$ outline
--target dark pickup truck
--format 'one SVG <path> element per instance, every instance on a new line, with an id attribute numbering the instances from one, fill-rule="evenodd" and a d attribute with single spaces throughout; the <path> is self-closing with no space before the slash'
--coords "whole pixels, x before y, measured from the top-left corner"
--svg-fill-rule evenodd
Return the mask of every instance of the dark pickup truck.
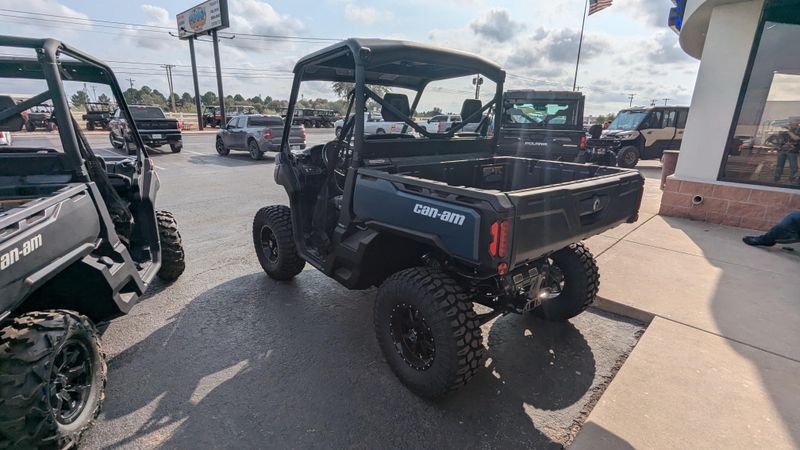
<path id="1" fill-rule="evenodd" d="M 559 91 L 511 90 L 505 93 L 498 148 L 498 152 L 503 155 L 527 157 L 560 161 L 573 162 L 586 145 L 586 135 L 583 129 L 584 97 L 580 92 Z"/>
<path id="2" fill-rule="evenodd" d="M 373 39 L 350 39 L 304 57 L 297 63 L 288 114 L 291 118 L 303 82 L 356 82 L 347 111 L 355 114 L 346 120 L 337 139 L 299 154 L 291 152 L 287 122 L 280 152 L 276 157 L 274 178 L 288 193 L 289 205 L 269 205 L 257 211 L 253 224 L 254 249 L 262 267 L 271 278 L 285 281 L 300 274 L 307 262 L 351 290 L 378 286 L 373 321 L 379 345 L 395 374 L 414 392 L 426 398 L 438 398 L 465 383 L 482 366 L 483 340 L 481 326 L 501 314 L 529 312 L 548 320 L 564 321 L 583 312 L 596 296 L 600 278 L 594 258 L 581 241 L 620 224 L 637 220 L 645 180 L 637 171 L 496 154 L 500 125 L 496 120 L 492 137 L 486 124 L 502 105 L 505 72 L 494 64 L 475 55 L 408 42 Z M 464 100 L 460 115 L 463 120 L 444 133 L 431 133 L 414 121 L 411 113 L 429 82 L 477 75 L 495 83 L 495 97 L 487 103 L 473 99 Z M 364 132 L 367 100 L 379 104 L 384 120 L 402 122 L 417 134 L 389 133 L 367 137 Z M 369 87 L 376 84 L 417 92 L 412 103 L 406 95 L 390 92 L 381 97 Z M 473 301 L 487 307 L 489 312 L 478 315 L 473 309 Z M 472 123 L 478 132 L 461 132 Z"/>
<path id="3" fill-rule="evenodd" d="M 172 152 L 177 153 L 181 151 L 183 146 L 182 142 L 181 127 L 179 121 L 175 119 L 167 119 L 160 107 L 154 106 L 130 105 L 129 108 L 139 134 L 146 146 L 157 148 L 163 145 L 169 145 Z M 109 124 L 110 132 L 110 142 L 114 148 L 121 149 L 133 141 L 130 133 L 130 129 L 125 118 L 121 116 L 120 110 L 116 110 Z M 129 154 L 132 150 L 128 145 Z"/>

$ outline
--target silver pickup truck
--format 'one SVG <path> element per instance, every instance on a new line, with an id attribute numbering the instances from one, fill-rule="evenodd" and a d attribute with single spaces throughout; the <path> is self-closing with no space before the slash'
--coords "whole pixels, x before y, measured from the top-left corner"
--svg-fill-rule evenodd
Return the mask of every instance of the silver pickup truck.
<path id="1" fill-rule="evenodd" d="M 365 112 L 364 117 L 365 117 L 364 130 L 365 135 L 399 134 L 403 132 L 404 124 L 403 122 L 397 122 L 385 121 L 381 114 L 373 112 Z M 334 123 L 336 136 L 338 136 L 344 124 L 344 119 L 339 119 Z M 407 135 L 413 131 L 411 128 L 406 126 L 404 130 Z"/>
<path id="2" fill-rule="evenodd" d="M 217 132 L 216 143 L 217 153 L 221 156 L 227 156 L 231 150 L 248 151 L 254 160 L 261 160 L 265 152 L 279 152 L 284 129 L 284 121 L 280 116 L 257 115 L 241 115 L 230 119 L 227 125 L 223 127 Z M 289 145 L 292 150 L 304 150 L 306 146 L 306 129 L 301 125 L 299 126 L 292 126 L 289 138 Z"/>

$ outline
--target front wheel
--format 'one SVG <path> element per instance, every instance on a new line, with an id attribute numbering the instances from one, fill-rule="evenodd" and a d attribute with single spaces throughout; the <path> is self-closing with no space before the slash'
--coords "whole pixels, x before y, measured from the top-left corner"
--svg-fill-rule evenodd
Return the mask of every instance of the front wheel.
<path id="1" fill-rule="evenodd" d="M 226 147 L 222 138 L 218 137 L 216 140 L 216 146 L 215 146 L 217 153 L 221 156 L 226 156 L 229 154 L 230 150 Z"/>
<path id="2" fill-rule="evenodd" d="M 170 144 L 170 148 L 172 153 L 180 153 L 182 149 L 182 144 Z"/>
<path id="3" fill-rule="evenodd" d="M 0 398 L 2 402 L 0 409 L 0 448 L 77 448 L 83 432 L 90 427 L 98 414 L 103 400 L 107 370 L 97 331 L 88 318 L 70 311 L 29 312 L 12 320 L 0 333 Z"/>
<path id="4" fill-rule="evenodd" d="M 342 127 L 336 127 L 335 130 L 335 136 L 338 138 L 342 137 L 341 136 Z"/>
<path id="5" fill-rule="evenodd" d="M 172 213 L 165 211 L 157 211 L 156 214 L 161 250 L 161 267 L 157 275 L 161 279 L 168 282 L 174 281 L 185 271 L 185 254 L 182 245 L 182 238 L 178 230 L 177 223 Z"/>
<path id="6" fill-rule="evenodd" d="M 262 207 L 256 214 L 253 224 L 253 238 L 256 255 L 263 269 L 271 278 L 281 281 L 289 280 L 301 272 L 305 266 L 305 262 L 298 254 L 293 235 L 291 211 L 289 207 L 281 205 Z"/>
<path id="7" fill-rule="evenodd" d="M 639 158 L 639 153 L 637 148 L 633 146 L 628 146 L 621 149 L 617 155 L 617 162 L 619 167 L 626 168 L 633 168 L 637 165 Z"/>
<path id="8" fill-rule="evenodd" d="M 426 267 L 416 267 L 401 271 L 388 278 L 379 288 L 374 309 L 374 325 L 379 345 L 389 365 L 397 377 L 414 393 L 424 398 L 437 399 L 465 384 L 480 367 L 483 353 L 483 343 L 480 325 L 468 296 L 452 278 L 440 270 Z"/>
<path id="9" fill-rule="evenodd" d="M 584 311 L 595 300 L 599 287 L 599 272 L 594 257 L 582 243 L 575 243 L 552 254 L 550 268 L 540 296 L 541 304 L 532 311 L 534 315 L 549 321 L 564 321 L 576 316 Z"/>
<path id="10" fill-rule="evenodd" d="M 86 129 L 87 127 L 87 131 L 94 131 L 95 127 L 94 123 L 92 122 L 87 122 Z"/>

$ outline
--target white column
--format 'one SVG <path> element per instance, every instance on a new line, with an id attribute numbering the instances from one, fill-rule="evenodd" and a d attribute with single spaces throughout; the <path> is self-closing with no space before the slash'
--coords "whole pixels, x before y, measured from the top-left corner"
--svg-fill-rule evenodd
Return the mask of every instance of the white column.
<path id="1" fill-rule="evenodd" d="M 714 8 L 711 16 L 687 122 L 675 175 L 679 179 L 712 182 L 716 181 L 743 81 L 764 0 L 755 0 L 747 2 L 719 5 Z"/>

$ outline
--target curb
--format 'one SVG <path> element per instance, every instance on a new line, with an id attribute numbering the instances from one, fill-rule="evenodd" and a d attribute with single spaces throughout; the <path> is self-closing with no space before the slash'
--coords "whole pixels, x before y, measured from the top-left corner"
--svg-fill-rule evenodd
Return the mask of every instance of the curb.
<path id="1" fill-rule="evenodd" d="M 601 310 L 637 320 L 649 325 L 656 316 L 655 314 L 611 300 L 598 296 L 597 296 L 592 306 Z"/>

